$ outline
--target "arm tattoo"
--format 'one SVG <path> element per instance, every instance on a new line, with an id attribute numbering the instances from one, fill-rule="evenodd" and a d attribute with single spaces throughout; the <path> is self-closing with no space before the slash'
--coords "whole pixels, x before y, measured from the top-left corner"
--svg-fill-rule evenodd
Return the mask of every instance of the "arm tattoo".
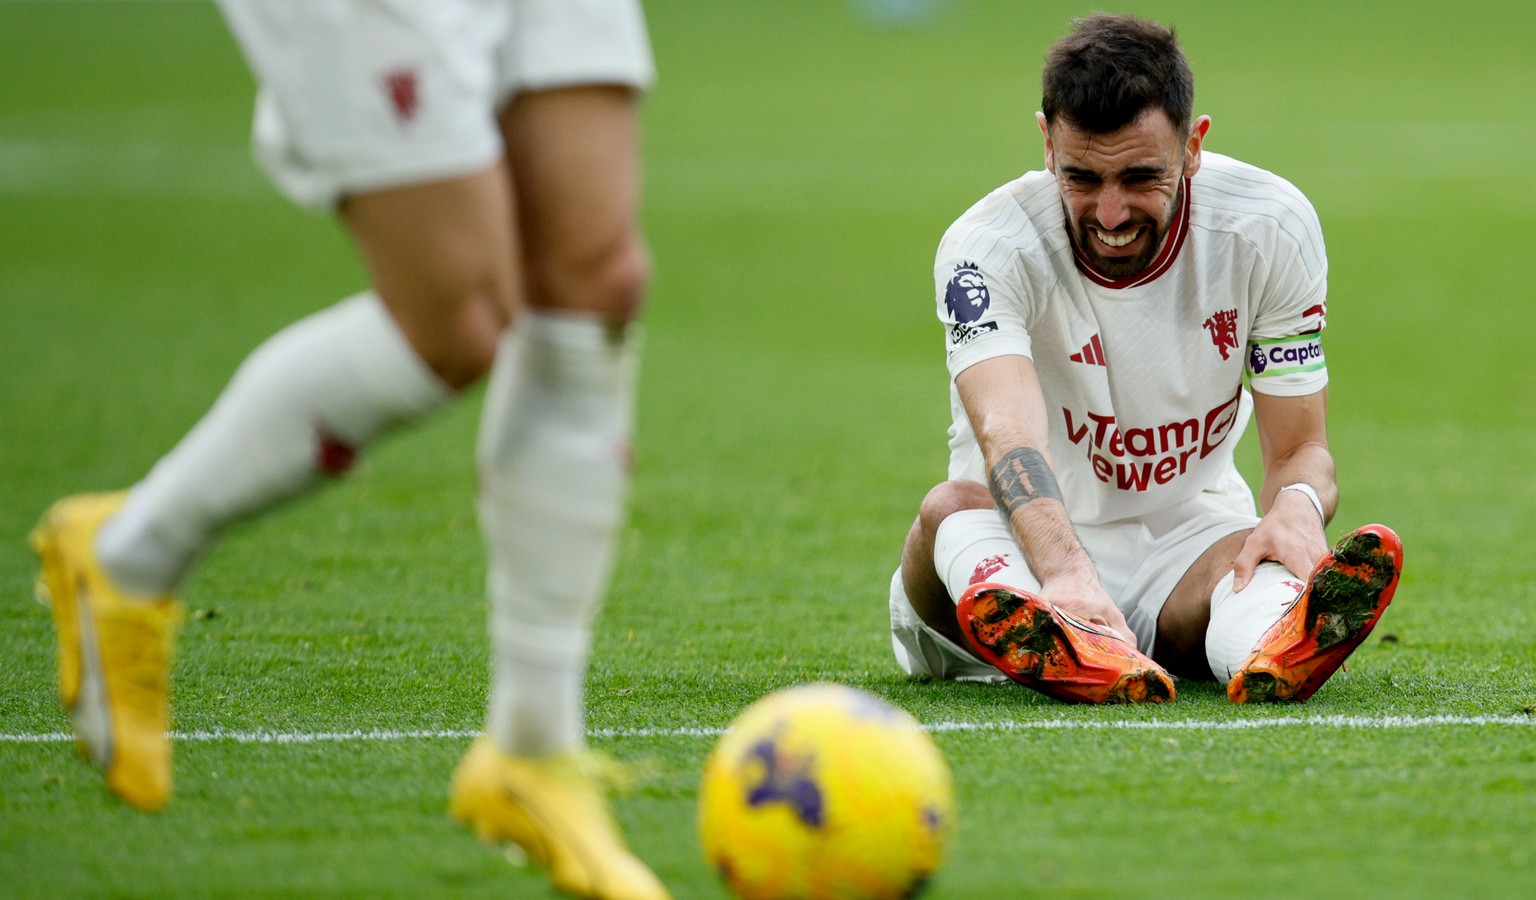
<path id="1" fill-rule="evenodd" d="M 1062 503 L 1062 497 L 1056 480 L 1042 454 L 1032 448 L 1018 447 L 1005 454 L 992 469 L 990 485 L 994 499 L 1000 510 L 1010 515 L 1021 506 L 1038 499 L 1052 499 Z"/>

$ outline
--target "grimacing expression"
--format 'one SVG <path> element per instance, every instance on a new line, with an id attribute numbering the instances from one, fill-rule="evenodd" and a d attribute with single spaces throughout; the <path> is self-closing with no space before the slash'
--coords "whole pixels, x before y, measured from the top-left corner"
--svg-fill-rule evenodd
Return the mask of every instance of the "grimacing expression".
<path id="1" fill-rule="evenodd" d="M 1065 121 L 1057 121 L 1047 129 L 1042 115 L 1039 122 L 1046 135 L 1046 167 L 1055 175 L 1072 240 L 1094 268 L 1107 278 L 1120 279 L 1136 275 L 1149 267 L 1162 247 L 1181 202 L 1183 178 L 1198 169 L 1200 144 L 1210 120 L 1201 116 L 1187 136 L 1180 135 L 1164 111 L 1150 108 L 1129 124 L 1105 135 L 1084 131 Z"/>

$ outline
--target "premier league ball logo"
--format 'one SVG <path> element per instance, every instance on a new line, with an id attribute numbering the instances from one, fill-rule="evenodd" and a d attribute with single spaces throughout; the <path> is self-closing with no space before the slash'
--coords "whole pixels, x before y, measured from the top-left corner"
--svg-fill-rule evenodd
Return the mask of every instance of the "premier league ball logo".
<path id="1" fill-rule="evenodd" d="M 965 262 L 956 266 L 954 273 L 947 285 L 945 299 L 946 307 L 956 324 L 976 322 L 990 307 L 990 294 L 983 277 L 975 263 Z"/>

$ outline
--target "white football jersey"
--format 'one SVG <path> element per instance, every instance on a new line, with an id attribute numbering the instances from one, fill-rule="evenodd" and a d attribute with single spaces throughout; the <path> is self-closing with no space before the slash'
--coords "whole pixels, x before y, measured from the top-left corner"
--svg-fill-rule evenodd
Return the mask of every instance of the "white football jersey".
<path id="1" fill-rule="evenodd" d="M 1319 336 L 1324 324 L 1327 264 L 1320 224 L 1310 203 L 1294 186 L 1267 171 L 1206 151 L 1199 171 L 1183 185 L 1181 204 L 1164 247 L 1146 272 L 1112 282 L 1080 264 L 1075 255 L 1056 183 L 1047 171 L 1030 172 L 985 196 L 949 228 L 941 242 L 935 265 L 938 313 L 946 327 L 952 410 L 949 478 L 987 482 L 985 464 L 952 379 L 974 363 L 1006 354 L 1030 357 L 1040 378 L 1050 423 L 1049 442 L 1053 465 L 1071 520 L 1085 526 L 1147 516 L 1209 491 L 1251 512 L 1253 496 L 1236 471 L 1232 454 L 1252 404 L 1242 386 L 1271 395 L 1298 396 L 1320 391 L 1328 381 Z"/>

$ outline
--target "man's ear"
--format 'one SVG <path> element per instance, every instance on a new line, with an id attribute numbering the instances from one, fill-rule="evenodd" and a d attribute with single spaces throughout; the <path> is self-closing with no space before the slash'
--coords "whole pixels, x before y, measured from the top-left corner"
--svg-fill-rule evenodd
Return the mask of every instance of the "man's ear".
<path id="1" fill-rule="evenodd" d="M 1044 160 L 1046 169 L 1053 174 L 1055 173 L 1053 147 L 1049 127 L 1044 113 L 1037 111 L 1036 116 L 1037 123 L 1044 137 Z"/>
<path id="2" fill-rule="evenodd" d="M 1212 121 L 1209 116 L 1199 116 L 1192 125 L 1185 147 L 1185 177 L 1193 176 L 1198 170 L 1200 166 L 1203 141 L 1210 128 Z"/>

